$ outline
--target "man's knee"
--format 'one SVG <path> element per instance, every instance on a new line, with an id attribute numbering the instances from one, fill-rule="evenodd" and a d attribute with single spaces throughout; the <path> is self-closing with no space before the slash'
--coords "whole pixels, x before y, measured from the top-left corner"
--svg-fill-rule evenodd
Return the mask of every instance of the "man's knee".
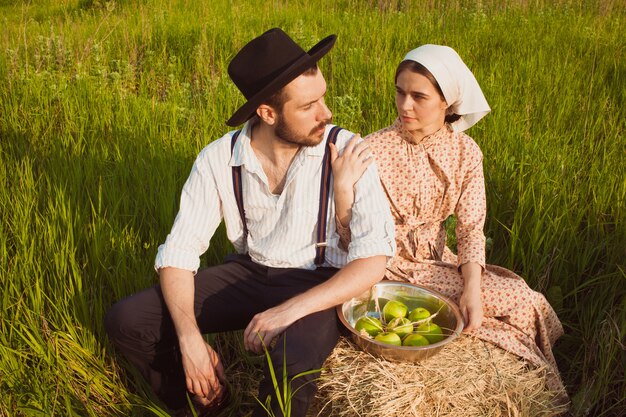
<path id="1" fill-rule="evenodd" d="M 108 336 L 111 341 L 115 342 L 123 332 L 122 328 L 124 321 L 124 317 L 127 316 L 124 312 L 125 308 L 122 304 L 122 301 L 118 301 L 118 302 L 109 308 L 105 315 L 104 320 L 104 324 L 106 332 Z"/>
<path id="2" fill-rule="evenodd" d="M 119 301 L 109 308 L 104 318 L 105 329 L 109 338 L 114 343 L 112 344 L 117 345 L 122 341 L 133 337 L 134 334 L 138 334 L 140 325 L 139 320 L 139 316 L 135 306 L 127 298 Z"/>

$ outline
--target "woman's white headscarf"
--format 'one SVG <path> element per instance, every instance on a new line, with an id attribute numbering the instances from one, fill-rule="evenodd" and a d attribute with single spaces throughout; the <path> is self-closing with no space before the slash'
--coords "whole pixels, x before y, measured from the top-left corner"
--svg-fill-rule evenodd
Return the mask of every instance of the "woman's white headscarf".
<path id="1" fill-rule="evenodd" d="M 451 47 L 427 44 L 419 47 L 406 54 L 403 61 L 410 60 L 421 64 L 430 71 L 440 86 L 446 101 L 452 112 L 462 117 L 451 124 L 454 131 L 463 131 L 471 127 L 491 110 L 478 83 L 472 73 L 459 56 Z"/>

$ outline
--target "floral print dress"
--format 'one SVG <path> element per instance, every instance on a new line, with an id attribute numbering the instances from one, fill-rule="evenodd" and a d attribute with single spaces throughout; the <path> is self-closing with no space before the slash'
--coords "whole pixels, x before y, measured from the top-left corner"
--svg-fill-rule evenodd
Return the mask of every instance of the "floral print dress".
<path id="1" fill-rule="evenodd" d="M 535 366 L 547 366 L 546 383 L 549 389 L 564 393 L 563 386 L 552 351 L 553 344 L 563 333 L 563 328 L 555 312 L 542 294 L 531 289 L 521 277 L 504 268 L 485 264 L 485 239 L 483 231 L 486 212 L 486 201 L 481 152 L 477 144 L 466 134 L 452 131 L 446 126 L 416 144 L 411 143 L 411 136 L 397 119 L 393 125 L 369 135 L 365 139 L 374 153 L 382 184 L 385 191 L 395 220 L 397 252 L 387 267 L 386 279 L 404 280 L 436 290 L 451 298 L 458 304 L 463 290 L 463 280 L 459 267 L 470 260 L 483 266 L 481 289 L 484 314 L 482 327 L 469 333 L 519 356 Z M 454 213 L 457 218 L 456 234 L 458 255 L 453 254 L 446 246 L 445 220 Z M 338 230 L 344 241 L 349 238 L 349 230 Z"/>

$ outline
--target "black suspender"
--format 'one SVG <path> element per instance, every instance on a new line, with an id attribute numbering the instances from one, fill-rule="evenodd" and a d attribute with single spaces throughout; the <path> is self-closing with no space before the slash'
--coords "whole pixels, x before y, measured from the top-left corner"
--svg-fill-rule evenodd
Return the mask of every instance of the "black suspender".
<path id="1" fill-rule="evenodd" d="M 319 266 L 323 264 L 325 257 L 325 249 L 327 245 L 326 238 L 327 213 L 328 211 L 330 191 L 330 181 L 332 173 L 331 168 L 331 163 L 329 145 L 331 143 L 335 144 L 338 134 L 343 129 L 337 126 L 331 128 L 328 136 L 322 166 L 322 172 L 320 184 L 320 192 L 317 231 L 316 238 L 317 236 L 315 264 Z"/>
<path id="2" fill-rule="evenodd" d="M 322 163 L 322 171 L 320 183 L 320 193 L 316 239 L 316 251 L 315 264 L 319 266 L 323 264 L 325 257 L 327 219 L 330 194 L 330 180 L 332 176 L 329 143 L 336 143 L 337 135 L 343 129 L 335 125 L 331 129 L 327 138 L 324 155 Z M 242 179 L 241 166 L 232 166 L 232 176 L 233 188 L 240 216 L 241 216 L 243 228 L 244 242 L 247 241 L 248 230 L 245 218 L 245 211 L 243 201 Z M 231 156 L 238 136 L 241 131 L 236 131 L 231 138 Z"/>
<path id="3" fill-rule="evenodd" d="M 242 220 L 244 242 L 247 242 L 247 237 L 248 233 L 247 224 L 245 218 L 245 213 L 243 201 L 242 180 L 241 170 L 241 166 L 232 166 L 232 178 L 234 194 L 235 196 L 239 213 Z M 241 131 L 239 130 L 232 135 L 231 140 L 231 157 L 237 139 Z"/>

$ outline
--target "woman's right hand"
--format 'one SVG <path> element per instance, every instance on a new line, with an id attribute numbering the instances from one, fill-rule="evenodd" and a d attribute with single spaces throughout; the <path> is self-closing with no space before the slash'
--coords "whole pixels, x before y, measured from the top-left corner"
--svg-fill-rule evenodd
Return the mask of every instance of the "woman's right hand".
<path id="1" fill-rule="evenodd" d="M 335 192 L 339 191 L 346 192 L 351 191 L 356 183 L 361 177 L 367 168 L 374 160 L 371 149 L 365 141 L 358 142 L 361 138 L 359 134 L 355 134 L 350 140 L 340 156 L 335 144 L 330 143 L 331 163 L 334 180 L 334 186 Z"/>
<path id="2" fill-rule="evenodd" d="M 352 216 L 352 207 L 355 199 L 354 186 L 361 177 L 367 168 L 374 160 L 372 152 L 366 142 L 362 141 L 359 143 L 360 135 L 355 134 L 350 140 L 344 149 L 340 157 L 337 149 L 334 144 L 330 143 L 331 161 L 334 185 L 333 184 L 336 216 L 337 230 L 340 237 L 340 246 L 346 251 L 351 240 L 349 226 Z"/>

